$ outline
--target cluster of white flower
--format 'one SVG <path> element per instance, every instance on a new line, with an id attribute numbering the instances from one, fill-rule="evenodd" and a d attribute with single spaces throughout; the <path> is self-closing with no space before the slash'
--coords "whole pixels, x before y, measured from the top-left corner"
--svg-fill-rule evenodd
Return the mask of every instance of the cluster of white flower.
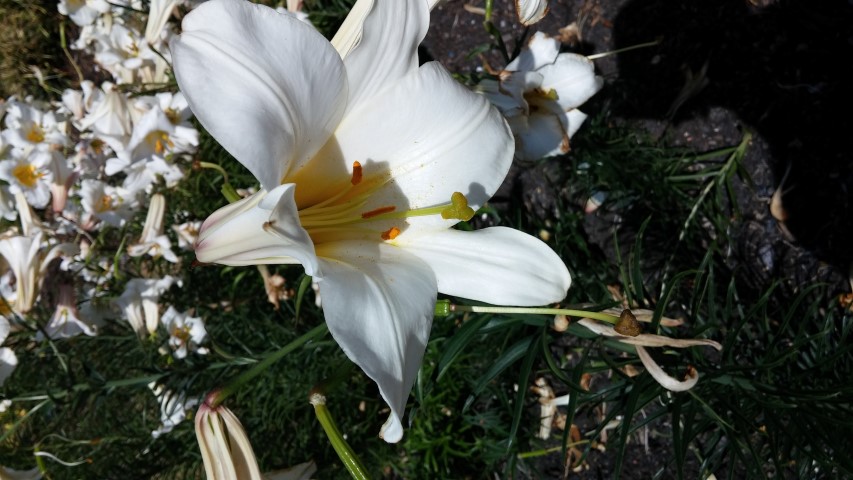
<path id="1" fill-rule="evenodd" d="M 106 283 L 115 284 L 116 253 L 95 240 L 104 229 L 122 228 L 146 215 L 142 236 L 127 242 L 126 252 L 130 257 L 148 255 L 156 262 L 181 262 L 164 230 L 166 203 L 159 191 L 175 187 L 185 175 L 198 144 L 198 132 L 190 122 L 191 114 L 184 96 L 169 82 L 170 62 L 169 42 L 176 25 L 170 21 L 178 0 L 114 0 L 60 0 L 57 9 L 80 27 L 80 34 L 71 47 L 88 52 L 96 62 L 95 68 L 112 76 L 99 86 L 88 80 L 80 81 L 80 90 L 68 89 L 58 102 L 48 103 L 26 98 L 0 99 L 0 290 L 0 343 L 13 343 L 0 348 L 0 386 L 19 364 L 14 345 L 26 343 L 6 341 L 11 334 L 40 341 L 96 334 L 106 319 L 125 320 L 141 338 L 147 338 L 160 328 L 169 335 L 160 351 L 179 360 L 191 353 L 206 354 L 204 321 L 160 303 L 159 296 L 182 281 L 175 277 L 129 279 L 122 294 L 105 290 Z M 191 249 L 201 222 L 191 221 L 171 227 L 180 249 Z M 171 411 L 164 418 L 165 431 L 183 416 Z M 36 304 L 50 308 L 53 314 L 48 318 Z M 141 91 L 157 91 L 152 95 L 137 94 Z"/>

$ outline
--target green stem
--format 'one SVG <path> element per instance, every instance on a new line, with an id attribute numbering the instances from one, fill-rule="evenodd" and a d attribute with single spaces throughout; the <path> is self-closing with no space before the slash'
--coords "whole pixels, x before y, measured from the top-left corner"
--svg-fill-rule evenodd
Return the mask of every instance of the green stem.
<path id="1" fill-rule="evenodd" d="M 237 201 L 241 198 L 236 192 L 228 180 L 228 176 L 225 170 L 219 165 L 214 163 L 201 161 L 198 165 L 203 168 L 217 170 L 223 177 L 223 184 L 220 191 L 229 203 L 233 203 Z"/>
<path id="2" fill-rule="evenodd" d="M 365 467 L 361 462 L 359 458 L 345 440 L 330 414 L 326 404 L 326 399 L 323 394 L 315 390 L 311 394 L 309 400 L 313 406 L 317 417 L 336 452 L 353 479 L 360 480 L 366 480 L 370 478 Z"/>
<path id="3" fill-rule="evenodd" d="M 320 337 L 328 332 L 327 324 L 323 323 L 291 342 L 281 349 L 269 355 L 250 369 L 234 379 L 227 385 L 217 392 L 208 403 L 210 408 L 214 409 L 221 405 L 224 400 L 238 390 L 244 385 L 262 373 L 273 364 L 291 352 L 301 347 L 310 341 Z"/>
<path id="4" fill-rule="evenodd" d="M 619 321 L 619 317 L 601 312 L 597 312 L 571 309 L 528 307 L 508 307 L 486 306 L 472 306 L 451 304 L 449 310 L 454 311 L 482 313 L 534 314 L 551 315 L 562 315 L 586 318 L 590 318 L 614 324 Z"/>

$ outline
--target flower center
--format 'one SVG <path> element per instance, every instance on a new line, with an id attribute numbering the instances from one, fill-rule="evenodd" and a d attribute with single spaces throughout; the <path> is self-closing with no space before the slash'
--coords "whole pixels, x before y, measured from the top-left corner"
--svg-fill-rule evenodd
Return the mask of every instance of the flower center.
<path id="1" fill-rule="evenodd" d="M 388 220 L 404 220 L 411 217 L 438 215 L 445 219 L 470 220 L 475 212 L 468 204 L 466 197 L 461 192 L 455 192 L 448 203 L 431 207 L 404 210 L 395 205 L 384 205 L 377 208 L 368 209 L 366 205 L 373 195 L 385 183 L 380 177 L 365 181 L 362 164 L 354 161 L 350 184 L 336 195 L 320 203 L 302 209 L 298 212 L 301 225 L 315 241 L 325 232 L 342 228 L 372 231 L 385 241 L 393 240 L 402 233 L 401 224 L 389 224 Z M 270 230 L 273 225 L 265 225 L 265 229 Z"/>
<path id="2" fill-rule="evenodd" d="M 180 116 L 179 112 L 172 108 L 168 108 L 163 112 L 172 125 L 177 125 L 180 123 Z"/>
<path id="3" fill-rule="evenodd" d="M 44 173 L 38 171 L 35 165 L 29 164 L 22 164 L 15 167 L 12 172 L 14 176 L 18 181 L 21 184 L 28 188 L 34 188 L 38 180 L 44 176 Z"/>
<path id="4" fill-rule="evenodd" d="M 113 196 L 106 194 L 104 194 L 95 205 L 95 211 L 98 213 L 103 213 L 107 211 L 112 210 L 113 206 Z"/>
<path id="5" fill-rule="evenodd" d="M 173 148 L 174 144 L 169 137 L 167 132 L 160 130 L 156 130 L 147 134 L 144 141 L 153 149 L 156 154 L 161 155 L 167 148 Z"/>
<path id="6" fill-rule="evenodd" d="M 191 337 L 190 331 L 190 327 L 185 325 L 180 327 L 174 327 L 171 332 L 171 336 L 172 336 L 180 340 L 181 344 L 186 344 Z"/>
<path id="7" fill-rule="evenodd" d="M 44 132 L 40 125 L 33 122 L 26 132 L 26 139 L 30 142 L 34 143 L 38 143 L 43 142 L 45 138 Z"/>

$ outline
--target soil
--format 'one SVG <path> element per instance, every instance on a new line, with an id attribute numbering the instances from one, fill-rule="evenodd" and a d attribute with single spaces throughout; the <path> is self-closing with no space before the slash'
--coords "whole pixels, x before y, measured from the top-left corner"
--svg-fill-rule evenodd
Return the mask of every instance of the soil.
<path id="1" fill-rule="evenodd" d="M 715 2 L 686 2 L 679 0 L 551 0 L 549 15 L 528 30 L 517 22 L 511 0 L 494 0 L 494 20 L 511 52 L 537 30 L 557 37 L 561 28 L 576 23 L 579 33 L 576 39 L 563 44 L 564 50 L 588 55 L 616 50 L 652 41 L 659 44 L 595 60 L 597 70 L 606 80 L 606 86 L 584 110 L 590 113 L 606 105 L 615 121 L 637 126 L 668 144 L 706 152 L 738 144 L 748 130 L 754 137 L 742 164 L 751 181 L 735 180 L 737 204 L 729 232 L 728 266 L 758 292 L 780 280 L 779 294 L 789 298 L 805 285 L 825 281 L 829 296 L 851 291 L 848 280 L 853 264 L 853 136 L 849 88 L 853 83 L 853 2 L 825 2 L 754 0 L 722 0 Z M 456 74 L 478 72 L 484 62 L 498 69 L 506 62 L 494 49 L 470 56 L 493 42 L 483 27 L 482 0 L 449 0 L 433 12 L 431 29 L 422 47 L 422 60 L 435 58 Z M 559 168 L 559 162 L 545 162 L 532 169 L 514 168 L 502 190 L 521 194 L 509 196 L 509 201 L 521 202 L 530 214 L 547 216 L 556 193 L 548 185 L 549 169 Z M 653 478 L 662 464 L 636 443 L 626 450 L 623 478 Z M 591 240 L 608 253 L 618 212 L 604 208 L 586 218 L 584 226 Z M 589 459 L 591 467 L 578 478 L 609 478 L 614 452 L 593 452 Z M 771 197 L 782 186 L 783 222 L 770 214 Z M 558 459 L 538 465 L 546 476 L 563 477 L 563 467 Z M 660 439 L 653 436 L 649 444 L 653 452 Z"/>

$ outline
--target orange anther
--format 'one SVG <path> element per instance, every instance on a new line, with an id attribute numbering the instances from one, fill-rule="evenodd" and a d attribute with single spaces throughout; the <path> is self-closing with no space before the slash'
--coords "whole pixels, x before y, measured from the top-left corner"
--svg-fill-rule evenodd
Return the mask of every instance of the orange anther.
<path id="1" fill-rule="evenodd" d="M 353 169 L 351 181 L 351 185 L 358 185 L 362 181 L 363 173 L 362 167 L 359 161 L 353 161 Z"/>
<path id="2" fill-rule="evenodd" d="M 380 235 L 383 240 L 392 240 L 396 238 L 401 232 L 399 228 L 395 227 L 393 227 L 388 230 L 384 232 Z"/>
<path id="3" fill-rule="evenodd" d="M 397 208 L 394 206 L 386 206 L 382 207 L 366 212 L 362 213 L 361 216 L 363 219 L 367 219 L 381 215 L 387 213 L 393 212 Z"/>

